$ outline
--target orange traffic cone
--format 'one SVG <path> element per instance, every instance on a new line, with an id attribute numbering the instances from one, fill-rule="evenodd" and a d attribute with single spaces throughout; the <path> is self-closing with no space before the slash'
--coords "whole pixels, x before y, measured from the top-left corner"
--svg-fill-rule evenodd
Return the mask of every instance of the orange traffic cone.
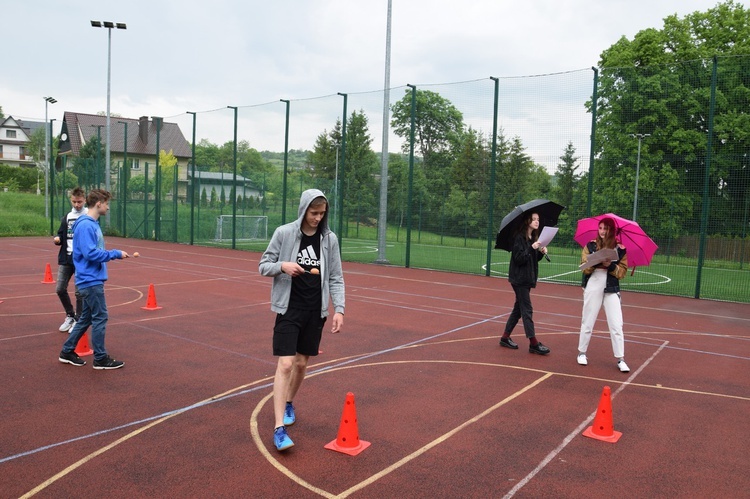
<path id="1" fill-rule="evenodd" d="M 354 398 L 354 393 L 348 392 L 346 397 L 339 428 L 337 438 L 324 446 L 324 448 L 355 456 L 372 444 L 370 442 L 362 441 L 359 438 L 356 410 Z"/>
<path id="2" fill-rule="evenodd" d="M 44 280 L 40 282 L 45 283 L 55 283 L 52 276 L 51 267 L 49 263 L 47 263 L 46 266 Z"/>
<path id="3" fill-rule="evenodd" d="M 163 308 L 157 305 L 154 288 L 154 284 L 150 284 L 149 289 L 147 300 L 147 305 L 141 308 L 145 310 L 157 310 Z"/>
<path id="4" fill-rule="evenodd" d="M 604 386 L 593 425 L 585 430 L 582 435 L 611 443 L 617 442 L 623 433 L 614 430 L 609 386 Z"/>
<path id="5" fill-rule="evenodd" d="M 90 347 L 87 335 L 84 331 L 84 333 L 79 340 L 77 344 L 75 349 L 75 353 L 80 356 L 90 355 L 94 353 L 94 352 Z"/>

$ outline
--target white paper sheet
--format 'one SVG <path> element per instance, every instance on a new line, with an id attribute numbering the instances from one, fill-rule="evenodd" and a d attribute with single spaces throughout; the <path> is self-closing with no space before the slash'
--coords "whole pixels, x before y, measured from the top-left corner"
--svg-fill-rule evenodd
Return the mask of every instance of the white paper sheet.
<path id="1" fill-rule="evenodd" d="M 538 240 L 540 247 L 544 247 L 548 246 L 558 232 L 558 227 L 552 227 L 544 226 Z"/>
<path id="2" fill-rule="evenodd" d="M 606 262 L 608 266 L 610 262 L 618 260 L 618 254 L 616 249 L 608 249 L 606 248 L 589 254 L 587 258 L 587 262 L 580 265 L 579 268 L 581 270 L 597 265 L 600 263 Z"/>

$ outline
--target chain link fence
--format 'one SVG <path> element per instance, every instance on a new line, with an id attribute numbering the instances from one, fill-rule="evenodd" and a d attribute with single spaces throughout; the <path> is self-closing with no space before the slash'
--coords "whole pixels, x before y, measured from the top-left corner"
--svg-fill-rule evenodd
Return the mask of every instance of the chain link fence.
<path id="1" fill-rule="evenodd" d="M 410 85 L 388 89 L 388 127 L 383 125 L 384 91 L 356 93 L 277 102 L 193 113 L 167 118 L 178 123 L 185 137 L 198 137 L 196 159 L 173 169 L 159 166 L 157 156 L 139 159 L 137 170 L 114 151 L 110 182 L 113 193 L 108 232 L 121 236 L 262 251 L 275 227 L 297 218 L 299 194 L 307 188 L 319 188 L 330 198 L 330 226 L 340 235 L 343 260 L 397 265 L 502 277 L 507 276 L 509 254 L 493 247 L 500 220 L 517 205 L 539 197 L 565 205 L 550 252 L 551 261 L 540 264 L 540 280 L 580 285 L 580 247 L 573 239 L 578 219 L 609 212 L 637 221 L 660 247 L 650 266 L 635 268 L 622 283 L 625 290 L 750 303 L 750 219 L 750 57 L 726 57 L 658 67 L 587 69 L 554 74 L 507 78 L 492 78 L 440 85 Z M 77 183 L 86 189 L 104 185 L 103 160 L 65 157 L 58 161 L 52 199 L 54 219 L 68 209 L 65 191 Z M 234 156 L 209 162 L 204 152 L 216 142 L 235 146 Z M 387 204 L 381 207 L 383 159 L 380 151 L 387 140 Z M 248 219 L 256 232 L 247 233 Z"/>

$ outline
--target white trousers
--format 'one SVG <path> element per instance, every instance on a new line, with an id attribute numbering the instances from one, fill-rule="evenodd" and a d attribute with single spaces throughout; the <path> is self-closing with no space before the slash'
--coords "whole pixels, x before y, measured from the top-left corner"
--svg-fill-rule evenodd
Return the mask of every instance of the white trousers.
<path id="1" fill-rule="evenodd" d="M 592 274 L 584 290 L 584 298 L 578 350 L 583 354 L 587 351 L 595 323 L 600 310 L 603 305 L 607 319 L 614 357 L 619 358 L 624 358 L 624 345 L 623 322 L 620 293 L 603 293 L 606 286 L 607 271 L 603 269 L 596 269 Z"/>

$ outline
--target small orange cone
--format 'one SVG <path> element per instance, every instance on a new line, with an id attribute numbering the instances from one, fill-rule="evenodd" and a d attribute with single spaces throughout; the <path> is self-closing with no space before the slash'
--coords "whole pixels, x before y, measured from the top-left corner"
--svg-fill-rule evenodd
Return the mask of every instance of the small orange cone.
<path id="1" fill-rule="evenodd" d="M 359 439 L 358 427 L 354 397 L 354 393 L 348 392 L 346 397 L 339 428 L 337 438 L 324 446 L 324 448 L 355 456 L 372 444 Z"/>
<path id="2" fill-rule="evenodd" d="M 611 443 L 617 442 L 622 435 L 622 433 L 614 430 L 609 386 L 604 386 L 593 425 L 585 430 L 582 435 Z"/>
<path id="3" fill-rule="evenodd" d="M 94 353 L 94 352 L 90 347 L 87 335 L 84 331 L 84 333 L 79 340 L 77 344 L 75 349 L 75 353 L 80 356 L 90 355 Z"/>
<path id="4" fill-rule="evenodd" d="M 55 283 L 52 276 L 51 267 L 49 263 L 47 263 L 46 266 L 44 280 L 40 282 L 45 283 Z"/>
<path id="5" fill-rule="evenodd" d="M 163 308 L 157 305 L 156 297 L 155 296 L 154 285 L 150 284 L 149 289 L 147 300 L 147 305 L 141 308 L 145 310 L 157 310 Z"/>

